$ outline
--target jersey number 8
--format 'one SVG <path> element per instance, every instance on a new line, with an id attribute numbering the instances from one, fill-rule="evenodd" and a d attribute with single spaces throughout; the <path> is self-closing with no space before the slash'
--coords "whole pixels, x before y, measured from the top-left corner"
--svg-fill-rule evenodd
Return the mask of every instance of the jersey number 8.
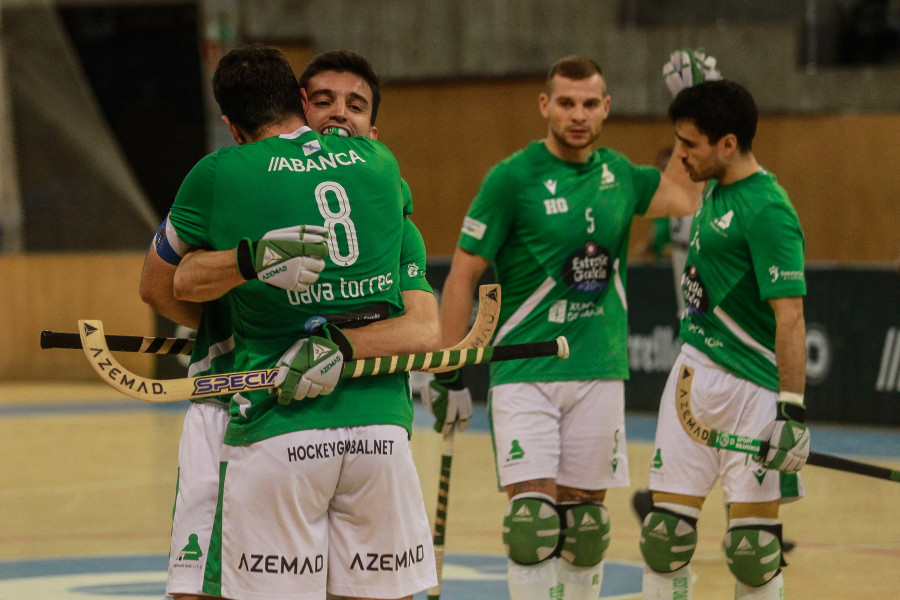
<path id="1" fill-rule="evenodd" d="M 330 258 L 338 266 L 349 266 L 355 263 L 359 256 L 359 249 L 356 230 L 354 224 L 350 218 L 350 204 L 344 187 L 336 182 L 322 182 L 316 187 L 315 194 L 318 207 L 329 233 L 328 243 Z M 342 254 L 341 246 L 337 237 L 338 225 L 346 237 L 346 252 Z M 329 193 L 333 194 L 337 205 L 337 210 L 333 211 L 330 207 L 328 197 Z"/>

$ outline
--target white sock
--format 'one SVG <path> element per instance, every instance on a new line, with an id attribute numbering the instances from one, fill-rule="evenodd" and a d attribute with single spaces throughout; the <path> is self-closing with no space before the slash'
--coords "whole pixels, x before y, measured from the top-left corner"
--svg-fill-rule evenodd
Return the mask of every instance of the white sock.
<path id="1" fill-rule="evenodd" d="M 508 560 L 508 583 L 511 600 L 550 600 L 558 585 L 556 559 L 550 559 L 534 565 L 521 565 Z"/>
<path id="2" fill-rule="evenodd" d="M 603 575 L 603 561 L 592 567 L 577 567 L 564 560 L 559 560 L 557 567 L 558 581 L 563 587 L 562 600 L 595 600 L 599 598 Z"/>
<path id="3" fill-rule="evenodd" d="M 734 600 L 782 600 L 784 597 L 784 590 L 782 573 L 778 573 L 768 582 L 762 586 L 754 587 L 748 586 L 740 582 L 736 582 Z"/>
<path id="4" fill-rule="evenodd" d="M 642 580 L 642 600 L 671 600 L 675 598 L 682 600 L 691 600 L 693 583 L 692 578 L 691 566 L 688 564 L 673 572 L 667 573 L 661 573 L 654 571 L 645 565 Z"/>

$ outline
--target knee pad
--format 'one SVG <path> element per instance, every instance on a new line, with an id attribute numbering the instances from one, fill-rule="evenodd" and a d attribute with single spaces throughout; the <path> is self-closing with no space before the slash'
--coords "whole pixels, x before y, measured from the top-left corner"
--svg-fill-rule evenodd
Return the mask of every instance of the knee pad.
<path id="1" fill-rule="evenodd" d="M 782 563 L 781 538 L 781 525 L 771 523 L 769 519 L 755 519 L 745 518 L 732 521 L 723 541 L 723 547 L 729 569 L 738 581 L 748 586 L 757 587 L 765 584 L 778 574 Z"/>
<path id="2" fill-rule="evenodd" d="M 608 510 L 602 503 L 587 502 L 585 503 L 557 506 L 563 526 L 560 543 L 560 558 L 577 567 L 593 567 L 602 561 L 610 543 L 610 522 Z"/>
<path id="3" fill-rule="evenodd" d="M 681 514 L 665 508 L 655 506 L 642 525 L 640 540 L 640 549 L 647 566 L 654 571 L 661 573 L 670 573 L 688 564 L 696 548 L 697 540 L 697 518 Z"/>
<path id="4" fill-rule="evenodd" d="M 515 496 L 510 500 L 503 521 L 502 540 L 508 556 L 513 562 L 524 565 L 537 564 L 550 558 L 555 554 L 560 536 L 560 517 L 551 498 L 542 494 L 526 493 Z"/>

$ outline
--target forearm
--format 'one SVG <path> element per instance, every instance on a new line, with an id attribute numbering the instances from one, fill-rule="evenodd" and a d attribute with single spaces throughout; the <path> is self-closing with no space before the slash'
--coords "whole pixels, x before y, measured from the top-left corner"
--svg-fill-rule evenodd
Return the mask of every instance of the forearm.
<path id="1" fill-rule="evenodd" d="M 780 299 L 781 307 L 776 313 L 776 327 L 775 350 L 781 391 L 803 394 L 805 390 L 806 370 L 806 347 L 805 324 L 802 306 L 802 298 L 792 298 Z"/>
<path id="2" fill-rule="evenodd" d="M 162 260 L 151 246 L 143 267 L 139 291 L 142 301 L 152 307 L 155 312 L 176 323 L 195 329 L 199 326 L 200 317 L 203 309 L 202 304 L 180 300 L 174 296 L 173 287 L 173 279 L 176 267 Z"/>
<path id="3" fill-rule="evenodd" d="M 486 259 L 457 248 L 447 277 L 444 284 L 441 297 L 441 321 L 442 347 L 451 347 L 463 339 L 468 331 L 474 300 L 474 293 L 480 279 L 489 264 Z"/>
<path id="4" fill-rule="evenodd" d="M 193 302 L 205 302 L 219 298 L 232 289 L 242 284 L 246 281 L 237 268 L 235 250 L 217 251 L 197 250 L 186 255 L 177 268 L 174 279 L 174 295 L 179 300 Z"/>
<path id="5" fill-rule="evenodd" d="M 354 348 L 354 359 L 402 354 L 426 352 L 438 350 L 441 344 L 440 329 L 437 301 L 431 292 L 420 290 L 403 291 L 405 310 L 403 315 L 393 318 L 375 322 L 362 327 L 342 330 L 344 334 L 350 341 Z"/>

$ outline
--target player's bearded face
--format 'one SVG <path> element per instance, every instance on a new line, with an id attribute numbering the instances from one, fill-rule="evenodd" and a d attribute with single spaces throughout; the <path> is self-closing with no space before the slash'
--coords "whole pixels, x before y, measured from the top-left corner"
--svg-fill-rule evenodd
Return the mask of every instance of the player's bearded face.
<path id="1" fill-rule="evenodd" d="M 603 122 L 609 114 L 610 99 L 605 93 L 605 85 L 600 75 L 596 75 L 582 80 L 573 80 L 558 76 L 554 78 L 550 94 L 541 94 L 541 112 L 548 120 L 550 134 L 562 146 L 575 150 L 589 148 L 597 144 Z"/>
<path id="2" fill-rule="evenodd" d="M 327 71 L 310 78 L 306 88 L 301 91 L 305 115 L 309 127 L 319 132 L 351 137 L 361 136 L 377 138 L 377 128 L 371 126 L 372 107 L 372 92 L 365 80 L 353 73 Z"/>
<path id="3" fill-rule="evenodd" d="M 691 180 L 699 182 L 714 179 L 720 179 L 727 172 L 727 164 L 720 159 L 718 144 L 711 144 L 707 136 L 701 133 L 692 122 L 685 122 L 679 121 L 675 125 L 677 143 L 675 151 L 677 156 L 685 166 Z"/>

